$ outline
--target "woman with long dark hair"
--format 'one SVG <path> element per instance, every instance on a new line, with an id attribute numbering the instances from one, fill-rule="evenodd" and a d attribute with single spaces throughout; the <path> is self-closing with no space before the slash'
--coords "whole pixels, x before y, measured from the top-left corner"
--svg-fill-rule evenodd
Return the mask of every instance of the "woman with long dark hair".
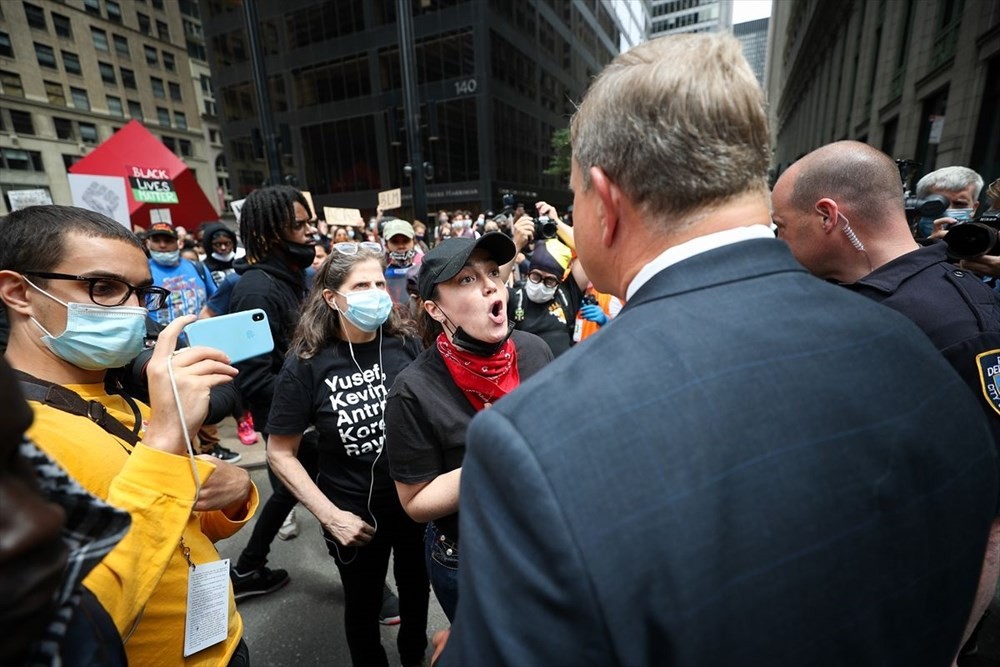
<path id="1" fill-rule="evenodd" d="M 459 481 L 468 424 L 478 411 L 489 407 L 553 358 L 548 345 L 534 334 L 513 330 L 506 313 L 508 293 L 501 275 L 517 253 L 513 241 L 502 233 L 487 233 L 477 240 L 466 238 L 447 239 L 425 254 L 417 280 L 422 306 L 420 318 L 426 350 L 399 376 L 390 393 L 386 408 L 386 427 L 391 473 L 404 509 L 415 521 L 428 523 L 425 539 L 425 558 L 433 589 L 447 617 L 453 621 L 457 599 Z"/>
<path id="2" fill-rule="evenodd" d="M 278 378 L 269 419 L 268 461 L 276 473 L 298 499 L 320 521 L 329 550 L 341 574 L 345 599 L 345 630 L 353 664 L 357 667 L 388 665 L 380 640 L 379 613 L 390 553 L 394 553 L 394 572 L 399 596 L 401 622 L 397 642 L 403 666 L 421 664 L 425 653 L 429 584 L 423 560 L 422 525 L 411 520 L 403 510 L 389 474 L 387 459 L 382 453 L 384 438 L 383 406 L 388 387 L 420 351 L 413 332 L 395 314 L 385 285 L 383 251 L 377 243 L 334 243 L 329 256 L 320 267 L 302 313 L 289 354 Z M 303 432 L 311 425 L 318 431 L 319 471 L 314 481 L 296 457 Z"/>

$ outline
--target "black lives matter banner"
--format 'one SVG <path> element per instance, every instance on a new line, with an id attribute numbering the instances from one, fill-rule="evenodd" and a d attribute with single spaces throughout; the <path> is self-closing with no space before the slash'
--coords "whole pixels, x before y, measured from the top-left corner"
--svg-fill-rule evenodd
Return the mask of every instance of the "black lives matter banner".
<path id="1" fill-rule="evenodd" d="M 129 167 L 130 171 L 129 180 L 134 199 L 140 202 L 178 204 L 178 198 L 171 179 L 165 169 L 137 167 Z"/>

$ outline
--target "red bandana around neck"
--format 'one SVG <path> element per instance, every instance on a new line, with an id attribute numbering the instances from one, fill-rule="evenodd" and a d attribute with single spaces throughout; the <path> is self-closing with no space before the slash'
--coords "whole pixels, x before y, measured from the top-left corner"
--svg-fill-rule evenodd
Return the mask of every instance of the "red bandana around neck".
<path id="1" fill-rule="evenodd" d="M 488 357 L 478 356 L 462 350 L 451 343 L 444 333 L 440 333 L 436 341 L 437 348 L 453 380 L 476 410 L 480 411 L 514 389 L 519 385 L 519 375 L 517 365 L 517 352 L 512 340 L 508 339 L 496 354 Z"/>

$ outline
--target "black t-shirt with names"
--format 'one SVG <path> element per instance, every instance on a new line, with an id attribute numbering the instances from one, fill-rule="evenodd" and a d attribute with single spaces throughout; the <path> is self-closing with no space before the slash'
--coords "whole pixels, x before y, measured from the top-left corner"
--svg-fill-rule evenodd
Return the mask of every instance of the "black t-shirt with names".
<path id="1" fill-rule="evenodd" d="M 442 474 L 461 467 L 464 456 L 466 431 L 476 411 L 463 392 L 454 382 L 435 346 L 426 350 L 400 375 L 389 393 L 385 414 L 388 456 L 391 478 L 405 483 L 414 484 L 432 480 Z M 552 352 L 542 339 L 532 334 L 514 330 L 512 338 L 517 351 L 519 379 L 523 382 L 553 359 Z M 453 538 L 458 536 L 457 513 L 434 521 L 441 531 Z"/>
<path id="2" fill-rule="evenodd" d="M 340 509 L 351 511 L 368 520 L 368 496 L 371 492 L 371 508 L 399 502 L 393 482 L 389 477 L 387 456 L 382 455 L 385 435 L 383 413 L 387 391 L 401 371 L 410 364 L 420 351 L 417 340 L 388 337 L 353 346 L 354 359 L 348 344 L 339 341 L 326 346 L 312 359 L 302 359 L 292 356 L 286 359 L 277 380 L 266 431 L 272 434 L 293 435 L 302 433 L 313 424 L 318 432 L 319 470 L 317 485 Z"/>

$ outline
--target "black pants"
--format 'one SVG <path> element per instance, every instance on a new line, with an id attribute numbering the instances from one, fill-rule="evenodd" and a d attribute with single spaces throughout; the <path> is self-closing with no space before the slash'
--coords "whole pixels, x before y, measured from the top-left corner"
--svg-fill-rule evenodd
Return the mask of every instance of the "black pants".
<path id="1" fill-rule="evenodd" d="M 401 622 L 397 637 L 397 646 L 403 666 L 421 664 L 427 645 L 426 631 L 430 588 L 423 555 L 423 538 L 424 526 L 411 520 L 396 501 L 395 506 L 374 508 L 378 524 L 374 539 L 363 547 L 342 547 L 329 534 L 324 532 L 330 554 L 334 557 L 341 576 L 345 599 L 345 632 L 354 667 L 385 667 L 389 664 L 381 642 L 379 619 L 384 582 L 391 550 L 394 557 L 394 573 L 399 597 Z"/>
<path id="2" fill-rule="evenodd" d="M 238 559 L 236 566 L 237 571 L 244 574 L 266 564 L 271 544 L 288 514 L 299 501 L 274 473 L 268 464 L 268 475 L 272 488 L 272 494 L 258 513 L 258 518 L 248 542 Z M 318 452 L 316 444 L 319 434 L 313 431 L 303 435 L 299 448 L 297 457 L 311 478 L 315 479 L 318 465 Z"/>

